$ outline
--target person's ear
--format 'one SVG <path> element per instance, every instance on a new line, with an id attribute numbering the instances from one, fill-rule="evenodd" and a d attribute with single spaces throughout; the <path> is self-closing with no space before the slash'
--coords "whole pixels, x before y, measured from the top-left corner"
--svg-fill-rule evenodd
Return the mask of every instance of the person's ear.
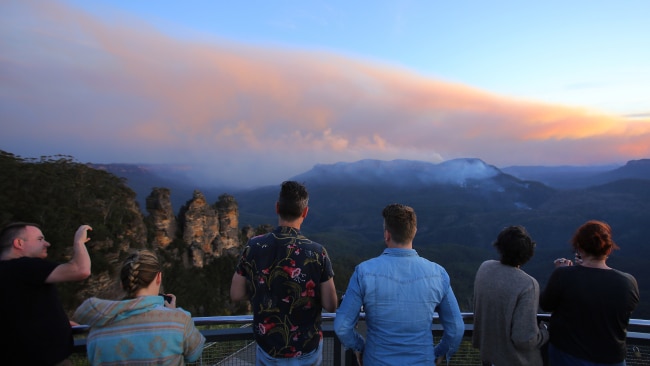
<path id="1" fill-rule="evenodd" d="M 308 206 L 304 208 L 302 212 L 301 216 L 303 219 L 306 218 L 309 208 Z"/>
<path id="2" fill-rule="evenodd" d="M 15 238 L 13 241 L 12 246 L 17 249 L 21 249 L 23 244 L 24 240 L 20 238 Z"/>
<path id="3" fill-rule="evenodd" d="M 161 284 L 162 280 L 162 272 L 158 272 L 156 276 L 156 284 Z"/>
<path id="4" fill-rule="evenodd" d="M 276 214 L 279 214 L 279 202 L 276 202 L 275 204 L 275 208 Z"/>

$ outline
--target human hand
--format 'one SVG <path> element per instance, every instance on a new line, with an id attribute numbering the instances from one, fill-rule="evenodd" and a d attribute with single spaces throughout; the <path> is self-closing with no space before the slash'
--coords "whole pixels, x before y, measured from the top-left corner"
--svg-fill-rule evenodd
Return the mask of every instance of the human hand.
<path id="1" fill-rule="evenodd" d="M 164 300 L 164 306 L 170 308 L 176 308 L 176 296 L 172 294 L 163 294 L 171 298 L 171 301 L 167 301 L 166 297 Z"/>
<path id="2" fill-rule="evenodd" d="M 553 262 L 556 268 L 560 267 L 573 266 L 573 262 L 572 261 L 565 258 L 559 258 L 555 260 Z"/>
<path id="3" fill-rule="evenodd" d="M 91 232 L 93 228 L 88 225 L 81 225 L 77 230 L 75 234 L 74 241 L 75 243 L 79 243 L 83 244 L 87 243 L 90 239 L 87 233 L 90 229 Z"/>
<path id="4" fill-rule="evenodd" d="M 577 265 L 582 265 L 583 262 L 582 255 L 576 251 L 574 259 L 574 263 Z"/>

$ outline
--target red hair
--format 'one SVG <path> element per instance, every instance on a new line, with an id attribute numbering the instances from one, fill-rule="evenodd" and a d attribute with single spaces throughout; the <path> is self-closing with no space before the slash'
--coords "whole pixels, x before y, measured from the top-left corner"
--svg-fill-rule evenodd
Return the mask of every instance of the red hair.
<path id="1" fill-rule="evenodd" d="M 573 248 L 576 250 L 580 249 L 587 254 L 599 258 L 601 258 L 610 254 L 612 250 L 619 248 L 612 238 L 611 228 L 607 223 L 595 220 L 590 220 L 578 228 L 571 241 Z"/>

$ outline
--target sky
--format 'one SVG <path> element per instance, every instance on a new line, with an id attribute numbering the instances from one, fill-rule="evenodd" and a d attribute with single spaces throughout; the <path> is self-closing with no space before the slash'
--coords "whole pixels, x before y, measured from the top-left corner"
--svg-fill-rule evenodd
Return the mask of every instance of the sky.
<path id="1" fill-rule="evenodd" d="M 308 170 L 315 165 L 371 159 L 387 160 L 406 159 L 437 163 L 458 158 L 478 158 L 499 168 L 515 165 L 606 165 L 650 157 L 650 2 L 644 0 L 450 1 L 318 1 L 277 0 L 254 1 L 0 0 L 0 149 L 28 159 L 65 154 L 81 162 L 192 165 L 194 179 L 250 186 L 277 183 Z"/>

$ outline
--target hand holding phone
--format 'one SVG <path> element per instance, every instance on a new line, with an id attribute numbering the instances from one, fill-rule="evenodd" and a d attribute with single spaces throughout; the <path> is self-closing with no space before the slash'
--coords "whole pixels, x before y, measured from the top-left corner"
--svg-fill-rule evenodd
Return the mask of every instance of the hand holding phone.
<path id="1" fill-rule="evenodd" d="M 173 299 L 170 295 L 168 295 L 160 293 L 159 296 L 163 297 L 164 301 L 170 304 L 172 303 Z"/>

